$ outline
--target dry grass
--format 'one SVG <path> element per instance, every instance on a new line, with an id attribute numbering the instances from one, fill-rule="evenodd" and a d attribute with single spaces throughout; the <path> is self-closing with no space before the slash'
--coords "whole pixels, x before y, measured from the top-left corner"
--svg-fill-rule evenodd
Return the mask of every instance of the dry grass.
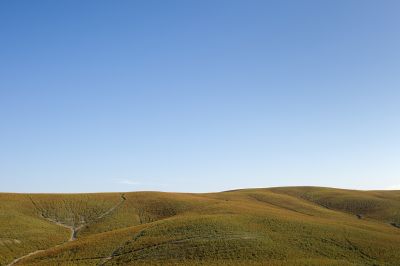
<path id="1" fill-rule="evenodd" d="M 150 192 L 124 193 L 122 202 L 120 193 L 96 194 L 44 195 L 0 194 L 0 265 L 5 265 L 14 259 L 37 249 L 45 250 L 22 260 L 16 265 L 231 265 L 400 265 L 400 229 L 392 225 L 399 222 L 400 191 L 356 191 L 309 187 L 293 187 L 289 188 L 253 189 L 207 194 L 164 193 Z M 40 216 L 45 216 L 72 226 L 78 226 L 84 223 L 76 241 L 67 242 L 69 233 L 67 229 L 54 224 Z"/>

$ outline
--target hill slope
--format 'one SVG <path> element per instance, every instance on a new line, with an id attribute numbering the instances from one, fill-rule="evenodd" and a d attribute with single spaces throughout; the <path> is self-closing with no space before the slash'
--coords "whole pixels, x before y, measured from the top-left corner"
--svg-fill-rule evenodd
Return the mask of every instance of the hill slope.
<path id="1" fill-rule="evenodd" d="M 204 194 L 145 192 L 90 194 L 0 194 L 0 265 L 177 265 L 181 264 L 200 265 L 400 265 L 400 191 L 361 191 L 311 187 L 287 187 L 283 188 L 250 189 Z"/>

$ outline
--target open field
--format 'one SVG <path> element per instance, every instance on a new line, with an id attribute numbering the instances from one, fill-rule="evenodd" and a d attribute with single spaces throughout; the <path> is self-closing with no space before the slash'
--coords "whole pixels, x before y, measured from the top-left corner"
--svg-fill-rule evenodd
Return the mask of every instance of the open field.
<path id="1" fill-rule="evenodd" d="M 249 189 L 203 194 L 147 192 L 84 194 L 0 194 L 0 265 L 400 265 L 400 191 L 361 191 L 311 187 L 281 187 L 283 188 Z"/>

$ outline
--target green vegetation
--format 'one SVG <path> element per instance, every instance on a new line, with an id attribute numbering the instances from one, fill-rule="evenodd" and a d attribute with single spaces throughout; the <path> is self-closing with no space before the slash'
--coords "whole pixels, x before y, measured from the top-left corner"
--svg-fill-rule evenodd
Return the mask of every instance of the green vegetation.
<path id="1" fill-rule="evenodd" d="M 65 195 L 59 194 L 34 195 L 22 194 L 0 194 L 0 265 L 7 265 L 14 261 L 14 265 L 400 265 L 400 209 L 400 191 L 360 191 L 310 187 L 284 187 L 286 188 L 251 189 L 202 194 L 146 192 Z"/>

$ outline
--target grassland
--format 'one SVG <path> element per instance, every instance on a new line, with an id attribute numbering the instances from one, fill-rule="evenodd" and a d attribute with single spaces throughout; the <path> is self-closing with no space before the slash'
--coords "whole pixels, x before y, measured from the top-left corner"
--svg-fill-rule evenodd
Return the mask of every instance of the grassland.
<path id="1" fill-rule="evenodd" d="M 250 189 L 204 194 L 146 192 L 89 194 L 0 194 L 0 265 L 400 265 L 400 191 L 361 191 L 311 187 L 281 187 L 283 188 Z"/>

